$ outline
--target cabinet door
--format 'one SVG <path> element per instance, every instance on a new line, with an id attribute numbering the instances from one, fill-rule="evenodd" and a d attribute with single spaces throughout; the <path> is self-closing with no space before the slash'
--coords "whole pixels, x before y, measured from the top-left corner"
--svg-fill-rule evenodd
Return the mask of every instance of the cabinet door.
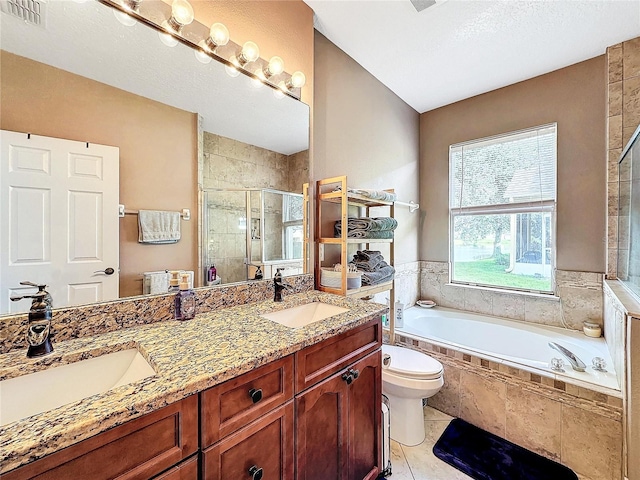
<path id="1" fill-rule="evenodd" d="M 309 389 L 295 398 L 296 416 L 296 479 L 301 480 L 346 480 L 348 468 L 348 417 L 347 384 L 341 377 L 343 372 L 339 372 Z"/>
<path id="2" fill-rule="evenodd" d="M 252 479 L 277 480 L 293 480 L 293 469 L 294 465 L 293 452 L 293 403 L 289 402 L 215 444 L 203 452 L 202 475 L 202 480 L 248 480 Z"/>
<path id="3" fill-rule="evenodd" d="M 3 480 L 36 479 L 40 480 L 83 479 L 99 480 L 103 479 L 134 480 L 145 480 L 160 473 L 196 452 L 198 448 L 198 395 L 193 395 L 185 399 L 116 427 L 22 467 L 2 475 Z"/>
<path id="4" fill-rule="evenodd" d="M 358 377 L 348 386 L 349 450 L 349 480 L 375 479 L 380 471 L 381 459 L 381 363 L 381 352 L 377 351 L 352 365 L 349 370 L 358 372 Z"/>

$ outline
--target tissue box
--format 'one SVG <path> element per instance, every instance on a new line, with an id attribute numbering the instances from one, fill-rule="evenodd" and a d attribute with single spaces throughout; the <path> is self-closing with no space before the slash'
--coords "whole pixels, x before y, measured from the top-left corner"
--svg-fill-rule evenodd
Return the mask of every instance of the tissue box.
<path id="1" fill-rule="evenodd" d="M 335 288 L 341 288 L 342 276 L 342 272 L 333 270 L 332 268 L 322 267 L 321 270 L 321 285 L 326 287 Z M 347 289 L 356 289 L 361 287 L 361 272 L 347 272 Z"/>

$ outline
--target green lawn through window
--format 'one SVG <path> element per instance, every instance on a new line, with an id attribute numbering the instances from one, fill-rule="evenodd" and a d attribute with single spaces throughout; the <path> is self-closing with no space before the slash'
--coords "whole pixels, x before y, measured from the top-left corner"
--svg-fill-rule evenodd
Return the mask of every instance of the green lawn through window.
<path id="1" fill-rule="evenodd" d="M 547 291 L 551 291 L 551 282 L 550 278 L 542 278 L 531 276 L 519 275 L 505 272 L 505 266 L 497 264 L 493 258 L 489 259 L 464 262 L 456 262 L 454 268 L 454 281 L 467 282 L 479 284 L 501 286 L 513 288 Z"/>

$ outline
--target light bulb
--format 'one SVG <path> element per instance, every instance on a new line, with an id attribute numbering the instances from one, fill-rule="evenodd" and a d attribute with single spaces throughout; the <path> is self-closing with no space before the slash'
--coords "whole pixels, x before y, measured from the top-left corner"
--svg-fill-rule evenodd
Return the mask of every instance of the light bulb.
<path id="1" fill-rule="evenodd" d="M 117 20 L 122 24 L 128 27 L 130 27 L 134 26 L 137 22 L 135 19 L 126 13 L 118 10 L 114 10 L 114 15 Z"/>
<path id="2" fill-rule="evenodd" d="M 182 27 L 189 24 L 193 22 L 194 16 L 194 12 L 193 8 L 190 3 L 186 0 L 174 0 L 172 3 L 172 19 L 178 24 Z"/>
<path id="3" fill-rule="evenodd" d="M 259 48 L 254 42 L 248 41 L 243 45 L 241 52 L 238 54 L 237 59 L 241 67 L 250 62 L 253 62 L 259 58 Z"/>
<path id="4" fill-rule="evenodd" d="M 226 45 L 229 41 L 229 32 L 226 26 L 221 23 L 214 23 L 210 29 L 210 35 L 207 43 L 213 44 L 213 46 L 209 45 L 212 50 L 217 46 L 222 46 Z"/>
<path id="5" fill-rule="evenodd" d="M 306 81 L 306 77 L 305 76 L 302 72 L 298 71 L 297 71 L 293 73 L 291 77 L 287 83 L 287 87 L 291 89 L 292 88 L 299 88 L 303 87 Z"/>
<path id="6" fill-rule="evenodd" d="M 208 64 L 210 63 L 212 59 L 204 50 L 200 49 L 195 49 L 194 52 L 196 59 L 200 62 L 204 64 Z"/>
<path id="7" fill-rule="evenodd" d="M 178 44 L 178 40 L 168 33 L 163 32 L 159 31 L 158 34 L 161 42 L 165 45 L 169 47 L 174 47 Z"/>
<path id="8" fill-rule="evenodd" d="M 231 56 L 229 60 L 233 66 L 225 65 L 225 69 L 227 74 L 232 77 L 237 77 L 240 73 L 236 66 L 238 65 L 238 61 L 236 57 L 237 56 Z"/>
<path id="9" fill-rule="evenodd" d="M 267 79 L 272 76 L 281 74 L 284 70 L 284 62 L 281 58 L 277 56 L 273 56 L 269 61 L 268 66 L 264 70 L 264 74 Z"/>

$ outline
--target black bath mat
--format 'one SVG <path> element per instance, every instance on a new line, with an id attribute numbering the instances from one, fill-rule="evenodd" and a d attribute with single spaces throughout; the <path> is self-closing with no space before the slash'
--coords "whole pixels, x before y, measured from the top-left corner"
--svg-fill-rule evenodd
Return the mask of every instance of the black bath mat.
<path id="1" fill-rule="evenodd" d="M 457 418 L 451 422 L 433 448 L 435 456 L 476 480 L 578 480 L 577 476 L 571 469 L 512 443 Z"/>

